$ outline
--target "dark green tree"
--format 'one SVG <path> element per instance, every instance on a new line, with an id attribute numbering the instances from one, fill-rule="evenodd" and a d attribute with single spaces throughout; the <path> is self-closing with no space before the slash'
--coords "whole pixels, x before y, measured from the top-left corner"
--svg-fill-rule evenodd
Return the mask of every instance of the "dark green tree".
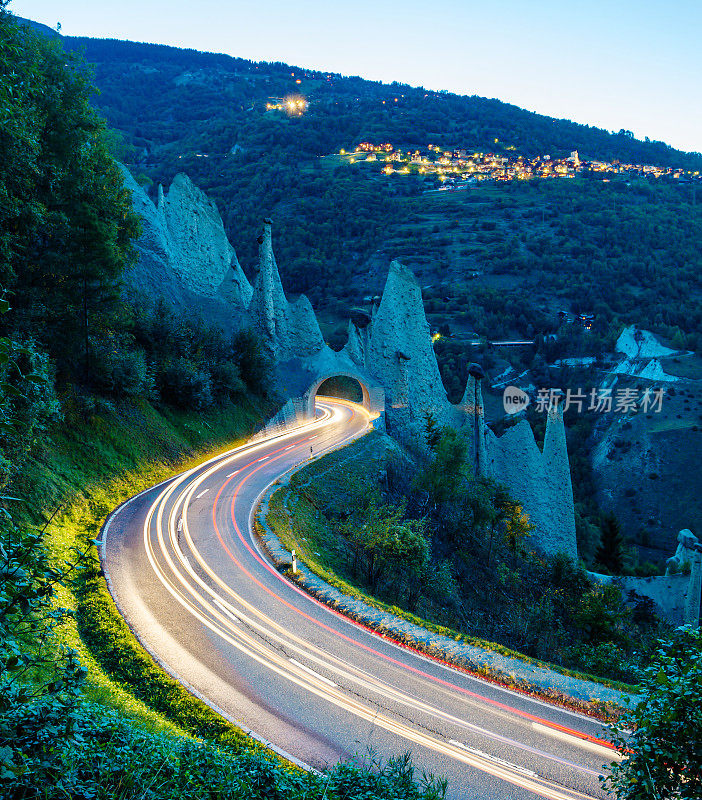
<path id="1" fill-rule="evenodd" d="M 621 574 L 624 566 L 624 538 L 622 533 L 620 524 L 615 514 L 609 512 L 603 519 L 601 530 L 601 544 L 596 557 L 596 561 L 614 574 Z"/>
<path id="2" fill-rule="evenodd" d="M 384 504 L 376 494 L 372 494 L 365 508 L 355 518 L 348 521 L 345 526 L 347 534 L 357 555 L 364 563 L 367 584 L 374 593 L 377 589 L 381 579 L 392 569 L 396 577 L 401 577 L 400 584 L 416 580 L 421 575 L 429 560 L 429 546 L 425 535 L 426 525 L 424 520 L 408 519 L 404 517 L 405 505 Z"/>
<path id="3" fill-rule="evenodd" d="M 434 451 L 441 438 L 441 429 L 438 424 L 435 415 L 427 409 L 424 414 L 425 422 L 425 440 L 430 450 Z"/>
<path id="4" fill-rule="evenodd" d="M 699 629 L 688 626 L 677 629 L 671 638 L 660 642 L 651 662 L 643 671 L 639 685 L 640 702 L 621 721 L 614 739 L 623 758 L 622 762 L 612 764 L 605 782 L 606 787 L 614 792 L 619 800 L 665 800 L 672 797 L 681 800 L 698 800 L 702 795 L 702 653 L 702 634 Z"/>
<path id="5" fill-rule="evenodd" d="M 237 333 L 234 339 L 234 347 L 235 361 L 239 369 L 240 375 L 249 390 L 257 395 L 264 395 L 269 391 L 271 365 L 270 361 L 263 351 L 259 339 L 253 331 L 246 329 Z"/>
<path id="6" fill-rule="evenodd" d="M 417 479 L 417 488 L 427 492 L 434 504 L 448 501 L 457 497 L 462 485 L 471 473 L 467 464 L 468 444 L 464 436 L 455 430 L 447 427 L 442 430 L 434 449 L 432 457 L 430 461 Z"/>
<path id="7" fill-rule="evenodd" d="M 90 339 L 112 324 L 119 304 L 121 275 L 132 258 L 131 240 L 139 229 L 119 168 L 109 153 L 104 124 L 89 104 L 93 91 L 86 66 L 77 56 L 65 52 L 59 40 L 51 40 L 15 23 L 3 0 L 0 4 L 0 281 L 11 294 L 13 307 L 12 327 L 19 331 L 32 333 L 56 360 L 61 378 L 91 380 Z"/>

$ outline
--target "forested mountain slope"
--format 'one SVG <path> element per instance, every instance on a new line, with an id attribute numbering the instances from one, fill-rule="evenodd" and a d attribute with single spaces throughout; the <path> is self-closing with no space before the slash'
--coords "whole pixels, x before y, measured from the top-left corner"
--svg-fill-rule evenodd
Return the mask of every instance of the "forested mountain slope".
<path id="1" fill-rule="evenodd" d="M 327 309 L 331 321 L 342 319 L 349 305 L 376 291 L 390 259 L 397 256 L 422 275 L 425 285 L 444 281 L 437 294 L 462 306 L 443 320 L 452 322 L 460 309 L 475 318 L 470 324 L 481 334 L 529 336 L 532 329 L 546 333 L 540 310 L 568 306 L 573 310 L 599 310 L 596 329 L 602 336 L 626 322 L 641 322 L 673 337 L 679 328 L 694 349 L 700 324 L 700 247 L 702 217 L 693 186 L 664 180 L 610 180 L 541 181 L 474 187 L 465 198 L 425 194 L 427 183 L 415 175 L 383 175 L 366 164 L 339 163 L 323 157 L 364 141 L 392 143 L 394 147 L 423 148 L 432 143 L 440 147 L 561 158 L 577 149 L 582 158 L 683 168 L 692 172 L 702 169 L 701 154 L 683 154 L 660 142 L 637 141 L 625 130 L 617 134 L 532 113 L 498 101 L 311 71 L 278 63 L 268 64 L 165 46 L 68 37 L 66 47 L 83 50 L 101 93 L 94 102 L 125 138 L 114 147 L 142 181 L 167 184 L 181 171 L 217 200 L 231 240 L 246 270 L 253 264 L 261 217 L 274 218 L 277 253 L 283 279 L 291 292 L 307 292 L 317 308 Z M 470 303 L 461 303 L 456 287 L 474 271 L 505 276 L 497 281 L 482 277 Z M 496 310 L 505 321 L 500 332 L 491 332 L 483 318 Z M 540 291 L 524 304 L 523 282 L 530 277 Z M 292 113 L 285 113 L 285 99 L 303 103 Z"/>

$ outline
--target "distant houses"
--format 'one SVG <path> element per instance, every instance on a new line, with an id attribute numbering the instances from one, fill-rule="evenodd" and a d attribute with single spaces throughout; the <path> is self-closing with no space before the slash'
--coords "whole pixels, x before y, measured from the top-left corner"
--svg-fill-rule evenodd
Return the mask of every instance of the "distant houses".
<path id="1" fill-rule="evenodd" d="M 602 175 L 602 180 L 608 180 L 611 175 L 619 175 L 654 179 L 667 177 L 680 182 L 700 181 L 700 176 L 680 169 L 650 165 L 623 163 L 617 160 L 610 162 L 582 159 L 578 151 L 574 149 L 565 159 L 546 154 L 530 158 L 518 154 L 510 155 L 471 151 L 464 147 L 458 147 L 450 150 L 434 144 L 428 144 L 426 148 L 399 148 L 388 142 L 376 143 L 365 141 L 356 146 L 353 154 L 349 154 L 351 162 L 359 161 L 392 163 L 399 166 L 382 168 L 385 174 L 419 174 L 432 177 L 447 188 L 457 185 L 457 181 L 461 182 L 529 180 L 534 178 L 551 179 L 575 178 L 578 174 Z"/>

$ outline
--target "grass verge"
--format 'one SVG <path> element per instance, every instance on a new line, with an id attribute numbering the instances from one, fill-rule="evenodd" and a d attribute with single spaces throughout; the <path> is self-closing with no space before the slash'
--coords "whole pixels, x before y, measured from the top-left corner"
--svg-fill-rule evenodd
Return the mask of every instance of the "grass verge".
<path id="1" fill-rule="evenodd" d="M 32 501 L 26 509 L 26 521 L 36 525 L 49 516 L 45 539 L 56 567 L 74 563 L 79 552 L 86 553 L 82 568 L 58 591 L 57 602 L 72 613 L 60 632 L 62 644 L 76 650 L 87 672 L 86 698 L 114 709 L 151 731 L 194 735 L 215 742 L 230 751 L 263 750 L 255 741 L 220 716 L 163 671 L 137 641 L 116 608 L 101 572 L 97 551 L 92 543 L 110 511 L 129 497 L 220 452 L 243 443 L 261 419 L 261 410 L 253 405 L 226 408 L 202 414 L 169 411 L 161 414 L 144 402 L 114 404 L 105 403 L 91 409 L 87 417 L 68 422 L 32 460 L 22 480 Z"/>
<path id="2" fill-rule="evenodd" d="M 382 601 L 337 574 L 333 565 L 338 562 L 340 554 L 336 533 L 327 529 L 326 519 L 305 491 L 305 486 L 323 478 L 326 484 L 335 481 L 335 469 L 343 459 L 360 458 L 367 467 L 374 459 L 372 440 L 375 435 L 371 434 L 362 440 L 303 467 L 292 476 L 288 485 L 276 489 L 269 498 L 265 521 L 287 551 L 295 550 L 299 558 L 315 575 L 346 596 L 363 602 L 371 607 L 394 615 L 435 634 L 505 657 L 517 659 L 523 663 L 552 671 L 564 676 L 595 683 L 630 695 L 637 691 L 635 686 L 536 659 L 511 649 L 503 645 L 476 637 L 426 619 L 397 606 Z M 354 617 L 360 622 L 405 645 L 490 679 L 504 684 L 506 679 L 502 672 L 462 659 L 449 658 L 438 644 L 429 646 L 403 631 L 379 626 L 368 618 Z M 511 686 L 600 716 L 608 712 L 600 702 L 582 703 L 557 692 L 549 693 L 528 683 L 515 680 L 510 682 Z M 297 581 L 302 588 L 328 603 L 298 577 Z M 257 520 L 259 536 L 263 532 L 259 513 Z M 352 454 L 351 447 L 361 451 Z"/>

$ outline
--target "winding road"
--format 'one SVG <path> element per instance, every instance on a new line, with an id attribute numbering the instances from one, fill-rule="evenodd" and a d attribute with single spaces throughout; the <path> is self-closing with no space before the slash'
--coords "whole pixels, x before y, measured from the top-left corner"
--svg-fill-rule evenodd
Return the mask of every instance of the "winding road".
<path id="1" fill-rule="evenodd" d="M 396 645 L 326 607 L 281 576 L 262 553 L 252 532 L 252 518 L 258 499 L 278 477 L 312 456 L 332 450 L 369 429 L 371 419 L 363 407 L 333 398 L 317 398 L 317 420 L 292 431 L 232 450 L 134 497 L 113 513 L 102 532 L 102 563 L 117 606 L 143 645 L 168 672 L 233 722 L 298 762 L 316 769 L 370 751 L 385 757 L 411 750 L 416 768 L 448 778 L 450 798 L 549 798 L 556 800 L 603 796 L 598 779 L 602 766 L 617 755 L 603 740 L 603 727 L 596 721 L 484 681 Z"/>

